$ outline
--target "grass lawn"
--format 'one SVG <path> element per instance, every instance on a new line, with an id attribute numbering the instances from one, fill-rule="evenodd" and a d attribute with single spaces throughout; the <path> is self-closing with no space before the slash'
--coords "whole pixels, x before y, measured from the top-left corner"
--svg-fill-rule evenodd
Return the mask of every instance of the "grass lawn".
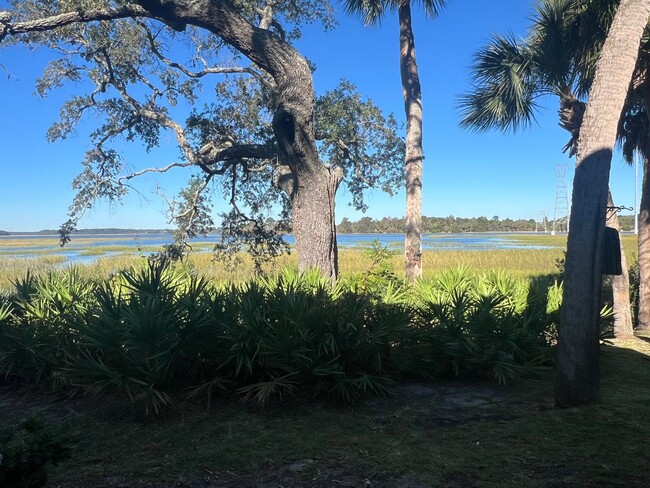
<path id="1" fill-rule="evenodd" d="M 505 388 L 488 383 L 447 382 L 399 385 L 393 397 L 385 399 L 369 398 L 354 407 L 335 407 L 327 404 L 293 400 L 263 408 L 241 403 L 233 398 L 213 402 L 209 411 L 202 405 L 181 405 L 164 416 L 155 419 L 138 417 L 117 400 L 61 399 L 28 391 L 0 390 L 0 424 L 7 425 L 35 410 L 53 422 L 66 424 L 74 440 L 73 458 L 50 471 L 50 487 L 247 487 L 311 486 L 382 487 L 611 487 L 650 486 L 650 387 L 650 336 L 623 341 L 617 340 L 602 346 L 603 403 L 573 410 L 552 408 L 553 380 L 551 371 Z"/>

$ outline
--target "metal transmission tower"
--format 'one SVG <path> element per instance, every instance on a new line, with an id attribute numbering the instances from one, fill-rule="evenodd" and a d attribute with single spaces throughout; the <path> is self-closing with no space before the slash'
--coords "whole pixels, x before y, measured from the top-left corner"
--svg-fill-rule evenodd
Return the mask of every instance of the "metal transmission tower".
<path id="1" fill-rule="evenodd" d="M 544 210 L 535 212 L 534 220 L 535 218 L 535 233 L 541 232 L 545 232 L 544 233 L 548 232 L 547 227 L 547 218 L 546 213 Z M 543 231 L 541 230 L 543 226 Z"/>
<path id="2" fill-rule="evenodd" d="M 557 231 L 568 231 L 569 225 L 569 205 L 566 178 L 566 174 L 567 164 L 558 164 L 556 167 L 557 175 L 556 196 L 553 222 L 551 235 L 555 235 Z"/>

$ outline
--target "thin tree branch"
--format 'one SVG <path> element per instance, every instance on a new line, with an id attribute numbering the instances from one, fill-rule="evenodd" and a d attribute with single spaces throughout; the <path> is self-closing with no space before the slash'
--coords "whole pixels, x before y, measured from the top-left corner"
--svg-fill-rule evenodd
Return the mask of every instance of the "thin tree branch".
<path id="1" fill-rule="evenodd" d="M 153 167 L 147 168 L 137 171 L 125 176 L 123 176 L 118 179 L 118 183 L 121 184 L 124 182 L 143 175 L 149 173 L 164 173 L 174 168 L 183 168 L 193 166 L 193 164 L 188 162 L 175 162 L 167 165 L 163 167 Z"/>
<path id="2" fill-rule="evenodd" d="M 156 43 L 155 37 L 144 22 L 137 22 L 145 32 L 152 53 L 165 64 L 170 67 L 180 71 L 188 77 L 195 79 L 199 79 L 207 75 L 214 74 L 248 74 L 254 77 L 268 88 L 272 89 L 275 85 L 254 69 L 246 67 L 206 67 L 199 71 L 193 71 L 180 64 L 169 59 L 161 52 Z M 202 58 L 201 60 L 205 66 L 205 62 Z"/>

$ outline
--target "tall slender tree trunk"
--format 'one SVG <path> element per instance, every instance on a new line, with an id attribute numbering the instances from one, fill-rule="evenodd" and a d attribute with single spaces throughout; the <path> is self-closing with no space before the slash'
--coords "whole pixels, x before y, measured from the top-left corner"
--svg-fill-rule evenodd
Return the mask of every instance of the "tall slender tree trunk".
<path id="1" fill-rule="evenodd" d="M 406 130 L 405 172 L 406 180 L 406 218 L 405 241 L 405 276 L 410 282 L 422 276 L 422 246 L 421 242 L 422 222 L 422 188 L 423 166 L 422 133 L 422 112 L 421 89 L 415 53 L 415 45 L 412 24 L 410 0 L 401 0 L 398 9 L 398 15 L 400 27 L 400 69 L 407 125 Z"/>
<path id="2" fill-rule="evenodd" d="M 610 164 L 620 116 L 637 59 L 640 41 L 650 15 L 650 0 L 622 0 L 614 19 L 601 53 L 582 126 L 578 146 L 576 173 L 574 179 L 571 215 L 572 219 L 568 240 L 564 287 L 557 353 L 555 403 L 559 406 L 571 406 L 600 401 L 599 342 L 598 338 L 602 266 L 601 253 L 605 222 Z"/>
<path id="3" fill-rule="evenodd" d="M 639 273 L 638 308 L 638 321 L 637 325 L 640 330 L 645 331 L 650 331 L 650 156 L 650 147 L 647 147 L 643 160 L 643 178 L 641 198 L 639 209 L 638 259 Z"/>
<path id="4" fill-rule="evenodd" d="M 614 321 L 614 333 L 615 337 L 628 337 L 633 335 L 633 325 L 630 304 L 630 291 L 629 272 L 627 266 L 627 262 L 622 241 L 620 241 L 620 249 L 622 274 L 611 276 L 613 299 Z M 620 227 L 618 216 L 616 211 L 612 210 L 609 214 L 606 224 L 607 226 L 615 229 L 619 234 L 620 240 Z M 608 199 L 607 206 L 613 208 L 614 204 L 611 192 L 608 192 Z"/>
<path id="5" fill-rule="evenodd" d="M 620 247 L 622 275 L 612 275 L 612 283 L 614 318 L 614 333 L 616 337 L 628 336 L 633 334 L 633 326 L 630 303 L 629 282 L 629 272 L 627 268 L 627 262 L 622 242 Z M 560 99 L 560 108 L 559 112 L 560 126 L 571 133 L 571 138 L 564 148 L 571 155 L 575 154 L 577 147 L 577 142 L 584 116 L 586 104 L 578 99 L 569 87 L 564 87 L 557 92 Z M 615 229 L 620 234 L 620 226 L 617 213 L 612 211 L 609 215 L 607 225 Z M 611 192 L 608 192 L 608 207 L 614 207 Z"/>

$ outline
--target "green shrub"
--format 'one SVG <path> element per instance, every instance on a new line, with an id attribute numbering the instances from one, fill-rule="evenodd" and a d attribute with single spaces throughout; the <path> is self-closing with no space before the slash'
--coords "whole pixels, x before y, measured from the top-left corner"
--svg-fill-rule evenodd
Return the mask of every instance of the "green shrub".
<path id="1" fill-rule="evenodd" d="M 267 403 L 275 398 L 301 396 L 353 403 L 365 394 L 387 395 L 394 381 L 403 377 L 433 379 L 446 376 L 491 377 L 502 383 L 551 362 L 550 347 L 555 341 L 561 295 L 560 285 L 541 278 L 534 280 L 516 279 L 500 271 L 476 275 L 465 267 L 442 271 L 432 279 L 411 285 L 399 281 L 386 263 L 385 250 L 379 249 L 371 257 L 374 263 L 367 273 L 334 283 L 313 270 L 301 273 L 289 268 L 274 276 L 245 282 L 216 285 L 178 265 L 156 260 L 117 274 L 103 284 L 81 279 L 73 269 L 17 281 L 14 295 L 0 303 L 0 372 L 6 377 L 35 382 L 41 379 L 92 395 L 117 394 L 155 415 L 181 396 L 206 398 L 209 403 L 215 394 L 235 394 L 248 401 Z"/>
<path id="2" fill-rule="evenodd" d="M 33 416 L 21 422 L 19 428 L 6 429 L 0 432 L 0 486 L 20 488 L 35 488 L 45 486 L 47 479 L 46 469 L 49 464 L 56 465 L 60 462 L 70 457 L 69 441 L 61 428 L 47 428 L 41 418 L 37 416 Z"/>

